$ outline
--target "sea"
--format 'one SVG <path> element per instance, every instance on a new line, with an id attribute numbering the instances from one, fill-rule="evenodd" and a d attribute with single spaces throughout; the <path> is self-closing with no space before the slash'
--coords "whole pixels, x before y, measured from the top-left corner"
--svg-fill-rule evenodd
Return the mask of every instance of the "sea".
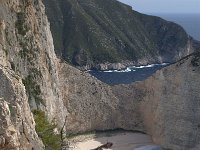
<path id="1" fill-rule="evenodd" d="M 99 71 L 93 70 L 89 71 L 90 74 L 94 76 L 98 79 L 105 83 L 109 84 L 110 85 L 124 84 L 128 84 L 137 81 L 142 81 L 148 78 L 149 77 L 158 70 L 170 64 L 168 63 L 164 63 L 160 64 L 154 64 L 143 66 L 130 66 L 123 70 L 115 70 Z"/>
<path id="2" fill-rule="evenodd" d="M 130 66 L 128 67 L 124 70 L 119 71 L 115 70 L 101 71 L 89 71 L 89 73 L 97 78 L 103 82 L 104 82 L 110 85 L 123 84 L 127 84 L 138 81 L 142 81 L 146 79 L 156 72 L 158 70 L 170 64 L 167 63 L 163 63 L 165 64 L 153 64 L 145 66 Z M 200 41 L 200 14 L 149 14 L 151 15 L 158 16 L 166 20 L 174 22 L 180 25 L 184 28 L 187 33 L 195 39 L 199 41 Z"/>

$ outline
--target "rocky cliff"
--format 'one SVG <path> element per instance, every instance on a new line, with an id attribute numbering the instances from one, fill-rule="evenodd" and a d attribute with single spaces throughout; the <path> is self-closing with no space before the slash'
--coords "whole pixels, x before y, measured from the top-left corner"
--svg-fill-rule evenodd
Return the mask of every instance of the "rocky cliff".
<path id="1" fill-rule="evenodd" d="M 142 117 L 145 128 L 150 135 L 152 135 L 154 142 L 162 145 L 167 148 L 175 150 L 198 150 L 200 146 L 199 140 L 200 142 L 199 113 L 200 104 L 199 101 L 200 97 L 199 90 L 200 80 L 199 82 L 200 64 L 200 54 L 199 53 L 185 57 L 174 64 L 158 71 L 151 77 L 144 82 L 140 82 L 134 83 L 130 85 L 122 85 L 113 87 L 115 95 L 120 99 L 128 102 L 131 101 L 139 102 L 139 107 L 137 107 Z"/>
<path id="2" fill-rule="evenodd" d="M 64 103 L 69 112 L 67 119 L 68 124 L 66 128 L 68 132 L 74 133 L 97 130 L 102 130 L 120 128 L 145 132 L 152 135 L 153 141 L 168 149 L 179 150 L 199 150 L 200 131 L 199 128 L 199 110 L 200 104 L 199 102 L 200 96 L 198 92 L 200 83 L 199 79 L 200 65 L 200 54 L 196 53 L 188 56 L 173 64 L 156 72 L 153 76 L 144 81 L 134 83 L 130 85 L 119 85 L 111 87 L 80 71 L 68 65 L 64 64 L 60 69 L 59 77 L 63 82 L 61 85 L 60 89 L 64 89 L 65 96 Z"/>
<path id="3" fill-rule="evenodd" d="M 22 148 L 19 149 L 28 149 L 32 146 L 27 146 L 24 139 L 27 137 L 27 141 L 33 145 L 38 142 L 37 136 L 31 139 L 35 134 L 33 117 L 31 115 L 31 111 L 38 110 L 45 112 L 49 122 L 53 121 L 60 126 L 63 124 L 67 110 L 63 104 L 62 95 L 59 88 L 59 82 L 57 69 L 59 66 L 59 62 L 55 55 L 54 50 L 53 42 L 47 19 L 42 2 L 39 0 L 30 0 L 26 1 L 22 0 L 9 0 L 5 1 L 0 1 L 0 64 L 2 69 L 6 68 L 13 71 L 13 75 L 17 75 L 22 82 L 21 85 L 26 87 L 26 96 L 20 98 L 19 103 L 15 95 L 23 96 L 22 90 L 17 90 L 12 95 L 12 88 L 4 87 L 5 89 L 0 93 L 4 93 L 10 96 L 1 95 L 2 111 L 6 112 L 9 120 L 9 112 L 6 108 L 8 104 L 12 107 L 20 107 L 15 110 L 19 111 L 14 118 L 19 120 L 17 123 L 14 119 L 13 125 L 16 133 L 16 139 Z M 19 82 L 9 81 L 13 88 L 17 87 Z M 6 139 L 4 135 L 7 131 L 3 129 L 2 131 L 2 136 Z M 17 134 L 25 132 L 26 136 L 22 134 Z M 27 113 L 22 111 L 26 109 Z M 1 79 L 1 83 L 5 80 Z M 29 128 L 28 132 L 25 128 Z M 27 103 L 27 96 L 28 98 L 28 104 Z M 7 142 L 3 144 L 9 144 Z M 29 104 L 30 107 L 26 106 Z M 12 120 L 10 124 L 12 125 Z"/>
<path id="4" fill-rule="evenodd" d="M 199 150 L 199 122 L 198 118 L 199 108 L 199 96 L 198 92 L 199 84 L 198 78 L 199 74 L 199 54 L 189 56 L 174 64 L 166 68 L 159 71 L 154 75 L 145 81 L 131 84 L 132 85 L 122 85 L 111 87 L 99 81 L 90 75 L 73 67 L 56 57 L 54 50 L 53 42 L 48 21 L 45 13 L 44 6 L 40 0 L 10 0 L 4 1 L 0 0 L 0 5 L 0 107 L 0 149 L 44 149 L 43 144 L 48 149 L 59 149 L 59 146 L 55 148 L 50 146 L 56 140 L 48 139 L 59 133 L 64 124 L 64 132 L 69 133 L 78 133 L 88 131 L 121 128 L 146 132 L 153 136 L 155 142 L 167 148 L 171 148 L 175 150 L 192 149 Z M 47 134 L 40 131 L 48 131 L 53 128 L 52 132 Z M 56 139 L 60 142 L 59 138 Z"/>
<path id="5" fill-rule="evenodd" d="M 67 124 L 66 128 L 68 132 L 75 133 L 79 133 L 88 131 L 101 130 L 106 130 L 120 128 L 128 129 L 133 130 L 143 131 L 145 130 L 142 122 L 141 117 L 137 109 L 138 105 L 137 101 L 127 100 L 122 100 L 116 97 L 113 93 L 111 87 L 99 81 L 95 78 L 88 74 L 83 73 L 83 72 L 68 65 L 64 64 L 60 71 L 59 75 L 62 81 L 60 89 L 63 89 L 64 99 L 64 103 L 69 113 L 67 117 Z M 129 116 L 130 121 L 126 119 L 126 116 Z"/>
<path id="6" fill-rule="evenodd" d="M 19 76 L 15 74 L 12 70 L 3 68 L 0 67 L 0 122 L 0 149 L 3 150 L 26 150 L 35 149 L 39 150 L 43 149 L 43 145 L 37 134 L 35 130 L 35 122 L 29 106 L 28 99 L 28 98 L 26 94 L 25 88 Z"/>
<path id="7" fill-rule="evenodd" d="M 1 59 L 0 63 L 3 67 L 7 67 L 11 69 L 22 78 L 23 84 L 25 85 L 27 94 L 29 98 L 29 102 L 32 109 L 41 109 L 48 112 L 48 117 L 52 119 L 55 117 L 59 120 L 63 120 L 64 116 L 62 113 L 66 112 L 63 105 L 61 93 L 58 88 L 59 86 L 58 72 L 57 69 L 59 66 L 59 61 L 55 55 L 52 37 L 49 28 L 49 24 L 47 20 L 42 2 L 37 0 L 33 1 L 25 1 L 21 0 L 17 1 L 11 0 L 6 2 L 2 1 L 0 4 L 1 10 L 0 16 L 1 22 L 1 36 L 0 34 L 1 42 L 1 48 Z M 60 109 L 64 111 L 56 111 Z"/>
<path id="8" fill-rule="evenodd" d="M 49 26 L 42 2 L 40 0 L 28 1 L 19 0 L 19 1 L 12 0 L 8 1 L 0 1 L 0 48 L 0 60 L 1 70 L 5 70 L 1 75 L 7 77 L 8 79 L 0 78 L 1 83 L 5 82 L 12 76 L 17 76 L 19 81 L 11 80 L 7 87 L 2 83 L 1 92 L 1 110 L 3 115 L 1 117 L 2 121 L 8 121 L 7 125 L 1 124 L 1 149 L 9 147 L 7 136 L 14 142 L 13 149 L 28 149 L 31 147 L 34 149 L 43 149 L 43 148 L 38 136 L 42 139 L 47 149 L 51 143 L 46 143 L 53 134 L 49 132 L 49 136 L 40 130 L 48 130 L 54 127 L 55 134 L 59 134 L 60 130 L 63 126 L 66 118 L 66 125 L 63 130 L 69 133 L 77 133 L 88 131 L 97 130 L 112 129 L 116 128 L 122 124 L 126 124 L 124 117 L 126 108 L 119 106 L 121 104 L 112 92 L 110 87 L 87 74 L 70 66 L 56 57 L 54 50 L 53 42 Z M 13 111 L 15 115 L 11 117 L 10 114 L 12 107 L 16 107 L 20 107 Z M 32 111 L 35 116 L 37 135 L 34 128 L 35 124 L 32 115 Z M 12 93 L 12 89 L 19 87 L 15 84 L 20 84 L 19 86 L 22 90 L 16 90 Z M 10 124 L 13 126 L 13 133 L 8 133 Z M 138 125 L 137 130 L 143 130 L 143 125 Z M 131 121 L 129 128 L 136 123 Z M 13 121 L 11 119 L 19 119 L 19 122 Z M 23 94 L 25 85 L 26 94 Z M 11 72 L 9 76 L 7 74 L 8 70 Z M 28 130 L 24 127 L 27 123 Z M 21 129 L 25 128 L 22 132 Z M 22 140 L 26 137 L 26 140 Z M 40 144 L 34 144 L 38 142 Z M 20 101 L 18 102 L 19 97 Z"/>
<path id="9" fill-rule="evenodd" d="M 192 39 L 183 29 L 183 28 L 174 23 L 166 21 L 158 17 L 141 14 L 135 11 L 130 7 L 115 0 L 45 0 L 46 11 L 51 24 L 51 29 L 54 40 L 55 48 L 57 55 L 74 65 L 83 69 L 94 69 L 92 68 L 103 70 L 111 68 L 112 69 L 120 69 L 130 64 L 142 64 L 164 62 L 173 62 L 191 53 L 196 50 L 196 46 L 200 48 L 200 43 Z M 116 63 L 120 63 L 120 65 L 116 65 Z"/>

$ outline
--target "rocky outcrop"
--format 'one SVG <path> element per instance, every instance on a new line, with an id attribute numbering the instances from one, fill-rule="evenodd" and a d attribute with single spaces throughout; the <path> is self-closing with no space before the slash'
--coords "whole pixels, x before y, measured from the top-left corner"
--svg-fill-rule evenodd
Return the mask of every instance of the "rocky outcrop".
<path id="1" fill-rule="evenodd" d="M 138 103 L 131 100 L 130 101 L 124 100 L 119 100 L 113 93 L 111 87 L 106 84 L 101 82 L 92 76 L 70 66 L 63 63 L 61 69 L 60 67 L 59 77 L 62 82 L 60 89 L 62 89 L 62 93 L 64 94 L 64 103 L 69 113 L 67 116 L 67 123 L 66 128 L 68 132 L 75 133 L 79 133 L 89 131 L 114 129 L 118 128 L 131 129 L 140 131 L 144 131 L 144 127 L 139 113 L 137 107 L 138 107 Z M 129 116 L 128 118 L 125 116 Z"/>
<path id="2" fill-rule="evenodd" d="M 20 84 L 25 86 L 26 94 L 21 92 L 22 90 L 15 90 L 13 94 L 8 92 L 14 88 L 18 88 L 18 82 L 12 84 L 13 88 L 6 86 L 0 90 L 2 100 L 1 101 L 1 105 L 2 113 L 6 114 L 0 119 L 7 121 L 8 126 L 1 125 L 3 139 L 2 139 L 4 147 L 10 147 L 8 142 L 3 140 L 12 137 L 9 130 L 10 124 L 14 132 L 13 140 L 13 149 L 31 149 L 31 145 L 35 149 L 44 149 L 34 130 L 35 124 L 32 116 L 31 111 L 36 109 L 39 110 L 44 111 L 50 123 L 53 119 L 57 125 L 57 129 L 63 125 L 67 111 L 63 103 L 63 98 L 59 88 L 58 70 L 59 62 L 54 52 L 53 42 L 47 18 L 45 14 L 44 7 L 40 0 L 30 0 L 26 1 L 22 0 L 9 0 L 7 1 L 0 1 L 0 62 L 1 68 L 6 68 L 13 71 L 13 75 L 17 74 L 22 82 Z M 7 104 L 11 107 L 19 107 L 16 111 L 16 115 L 10 117 L 10 113 L 7 109 Z M 10 95 L 7 98 L 5 94 Z M 12 119 L 18 120 L 13 122 Z M 4 81 L 2 78 L 1 83 Z M 28 104 L 27 101 L 27 96 L 28 98 Z M 25 92 L 24 88 L 23 92 Z"/>
<path id="3" fill-rule="evenodd" d="M 142 117 L 145 128 L 150 135 L 152 135 L 154 142 L 171 149 L 176 150 L 198 150 L 200 145 L 199 140 L 200 142 L 199 113 L 199 109 L 200 105 L 199 100 L 200 99 L 199 90 L 200 80 L 199 82 L 200 64 L 200 54 L 198 53 L 186 57 L 174 64 L 158 71 L 150 78 L 142 82 L 138 82 L 130 85 L 126 85 L 114 86 L 113 90 L 115 94 L 121 101 L 124 100 L 127 102 L 132 101 L 136 102 L 139 101 L 139 104 L 137 108 Z"/>
<path id="4" fill-rule="evenodd" d="M 0 89 L 0 149 L 3 150 L 26 150 L 35 149 L 39 150 L 43 149 L 43 145 L 38 136 L 35 130 L 35 122 L 28 103 L 28 98 L 26 94 L 25 88 L 19 76 L 17 75 L 12 71 L 8 69 L 2 68 L 0 66 L 0 82 L 1 80 Z"/>
<path id="5" fill-rule="evenodd" d="M 64 102 L 69 112 L 67 122 L 69 123 L 67 127 L 68 132 L 74 133 L 95 130 L 102 130 L 120 128 L 145 132 L 151 135 L 155 143 L 159 144 L 166 148 L 176 150 L 198 150 L 200 138 L 199 133 L 199 102 L 200 96 L 198 92 L 200 83 L 199 79 L 200 67 L 200 53 L 190 55 L 171 65 L 158 71 L 151 77 L 144 81 L 134 83 L 130 85 L 119 85 L 111 87 L 82 72 L 64 64 L 60 69 L 59 77 L 63 82 L 60 88 L 64 90 L 65 96 Z"/>
<path id="6" fill-rule="evenodd" d="M 173 62 L 193 52 L 200 47 L 200 43 L 191 38 L 184 30 L 182 27 L 174 23 L 166 21 L 158 17 L 141 14 L 135 11 L 129 6 L 121 3 L 116 0 L 43 0 L 46 7 L 46 12 L 51 24 L 51 30 L 54 38 L 55 50 L 58 56 L 63 58 L 70 63 L 82 69 L 104 69 L 107 64 L 123 63 L 124 61 L 128 61 L 136 65 L 140 63 L 144 64 L 149 63 Z"/>
<path id="7" fill-rule="evenodd" d="M 192 150 L 196 150 L 200 148 L 199 141 L 200 141 L 199 114 L 200 113 L 199 109 L 200 105 L 199 101 L 200 99 L 199 90 L 200 80 L 199 82 L 200 64 L 200 55 L 196 54 L 183 59 L 175 64 L 169 68 L 162 70 L 145 82 L 146 87 L 148 95 L 144 96 L 144 101 L 141 106 L 141 112 L 144 118 L 144 123 L 147 127 L 149 129 L 150 133 L 154 137 L 154 141 L 166 146 L 167 147 L 176 150 L 184 150 L 188 149 Z M 152 113 L 151 118 L 148 114 Z"/>
<path id="8" fill-rule="evenodd" d="M 3 0 L 0 4 L 1 11 L 0 15 L 0 19 L 3 24 L 1 27 L 1 33 L 0 37 L 1 39 L 0 52 L 2 53 L 0 63 L 2 66 L 7 67 L 11 69 L 17 73 L 22 79 L 24 85 L 25 85 L 27 94 L 29 98 L 29 103 L 32 110 L 36 109 L 40 109 L 47 112 L 48 118 L 52 121 L 55 117 L 61 126 L 65 117 L 66 110 L 63 104 L 61 93 L 59 89 L 59 84 L 58 73 L 57 69 L 59 65 L 59 61 L 56 56 L 54 52 L 53 40 L 50 32 L 49 25 L 47 18 L 45 14 L 44 7 L 40 0 L 32 1 L 26 1 L 20 0 L 18 1 L 12 0 L 4 2 Z"/>

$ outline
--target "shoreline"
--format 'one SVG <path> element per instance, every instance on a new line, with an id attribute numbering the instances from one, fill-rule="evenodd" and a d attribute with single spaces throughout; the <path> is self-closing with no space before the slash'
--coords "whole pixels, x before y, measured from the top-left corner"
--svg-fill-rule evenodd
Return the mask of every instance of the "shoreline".
<path id="1" fill-rule="evenodd" d="M 125 66 L 124 68 L 120 68 L 116 69 L 117 68 L 113 69 L 102 69 L 104 70 L 100 69 L 101 70 L 97 69 L 85 70 L 85 72 L 97 71 L 98 72 L 126 72 L 135 71 L 134 69 L 150 68 L 153 67 L 158 66 L 162 66 L 164 67 L 169 65 L 172 63 L 164 62 L 162 63 L 155 63 L 143 65 L 133 65 Z"/>
<path id="2" fill-rule="evenodd" d="M 149 61 L 145 60 L 141 60 L 137 61 L 130 61 L 114 62 L 112 63 L 108 62 L 93 64 L 95 63 L 88 64 L 81 66 L 74 66 L 77 68 L 83 71 L 94 70 L 100 71 L 113 70 L 123 70 L 127 68 L 127 67 L 134 66 L 145 66 L 153 64 L 172 63 L 171 62 L 165 61 L 157 61 L 153 60 Z"/>
<path id="3" fill-rule="evenodd" d="M 146 134 L 133 132 L 123 131 L 121 132 L 107 132 L 99 133 L 84 135 L 79 135 L 68 140 L 71 142 L 71 149 L 69 150 L 87 150 L 94 149 L 100 146 L 109 142 L 113 143 L 113 146 L 107 150 L 133 150 L 133 148 L 138 148 L 144 146 L 155 145 L 152 140 L 150 136 Z"/>

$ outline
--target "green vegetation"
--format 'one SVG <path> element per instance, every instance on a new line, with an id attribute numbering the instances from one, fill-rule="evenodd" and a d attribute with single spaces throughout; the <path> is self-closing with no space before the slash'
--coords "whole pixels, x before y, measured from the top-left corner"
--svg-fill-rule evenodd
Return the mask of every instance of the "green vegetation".
<path id="1" fill-rule="evenodd" d="M 56 128 L 56 124 L 54 123 L 49 123 L 45 115 L 45 112 L 38 110 L 34 110 L 33 112 L 35 121 L 36 123 L 36 131 L 38 135 L 42 140 L 45 146 L 45 149 L 48 150 L 61 150 L 61 138 L 60 134 L 57 134 L 57 135 L 52 131 Z"/>
<path id="2" fill-rule="evenodd" d="M 24 58 L 29 55 L 29 50 L 27 48 L 23 48 L 23 49 L 19 51 L 19 54 L 21 58 Z"/>
<path id="3" fill-rule="evenodd" d="M 33 65 L 34 59 L 35 57 L 36 59 L 36 54 L 37 50 L 35 49 L 29 49 L 28 46 L 29 48 L 29 43 L 30 39 L 24 39 L 24 40 L 20 42 L 21 49 L 18 54 L 22 59 L 24 59 L 28 60 L 28 64 L 29 62 L 32 66 Z"/>
<path id="4" fill-rule="evenodd" d="M 18 13 L 17 14 L 17 22 L 16 20 L 15 26 L 17 29 L 19 34 L 24 35 L 22 36 L 26 35 L 26 34 L 28 30 L 28 28 L 25 24 L 25 16 L 26 18 L 25 14 L 26 13 L 20 12 Z"/>
<path id="5" fill-rule="evenodd" d="M 26 91 L 29 97 L 29 101 L 32 101 L 30 100 L 34 99 L 37 105 L 38 103 L 38 106 L 41 102 L 44 106 L 45 105 L 43 101 L 40 96 L 41 95 L 41 91 L 40 87 L 35 80 L 36 80 L 36 77 L 40 77 L 41 76 L 41 72 L 36 69 L 32 69 L 31 72 L 31 74 L 30 74 L 24 79 L 22 81 L 26 88 Z"/>

